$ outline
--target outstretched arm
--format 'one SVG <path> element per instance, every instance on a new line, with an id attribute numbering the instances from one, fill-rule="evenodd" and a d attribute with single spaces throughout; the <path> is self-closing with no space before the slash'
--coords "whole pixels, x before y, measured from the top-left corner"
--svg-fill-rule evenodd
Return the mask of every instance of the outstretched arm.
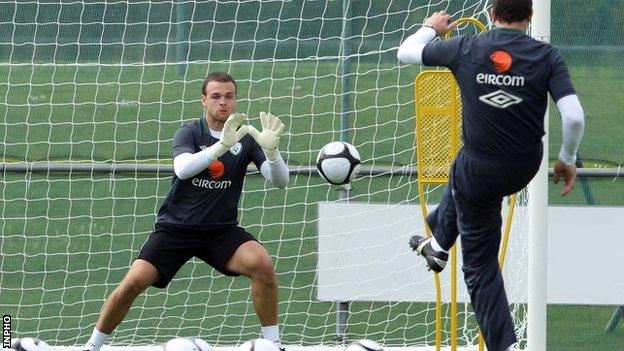
<path id="1" fill-rule="evenodd" d="M 275 187 L 284 188 L 288 185 L 289 175 L 288 169 L 278 150 L 279 139 L 283 133 L 285 126 L 279 118 L 270 113 L 261 112 L 260 116 L 262 128 L 262 133 L 252 126 L 248 126 L 249 130 L 249 134 L 253 137 L 263 150 L 267 159 L 260 167 L 260 171 L 266 179 L 270 181 Z"/>

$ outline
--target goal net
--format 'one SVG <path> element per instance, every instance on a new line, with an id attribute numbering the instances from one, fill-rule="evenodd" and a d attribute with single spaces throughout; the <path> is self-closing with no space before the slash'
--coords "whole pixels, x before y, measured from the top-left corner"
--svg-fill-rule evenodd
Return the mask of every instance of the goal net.
<path id="1" fill-rule="evenodd" d="M 283 341 L 286 345 L 337 345 L 366 337 L 389 347 L 431 346 L 435 344 L 435 289 L 432 275 L 420 282 L 397 282 L 398 289 L 423 288 L 410 299 L 351 298 L 345 340 L 336 341 L 338 301 L 319 300 L 318 254 L 319 203 L 344 203 L 344 193 L 322 181 L 314 169 L 316 154 L 323 145 L 334 140 L 347 140 L 358 148 L 365 170 L 352 184 L 348 202 L 363 205 L 412 206 L 418 211 L 415 147 L 413 82 L 421 67 L 399 65 L 395 52 L 401 40 L 418 29 L 423 17 L 444 9 L 455 17 L 474 17 L 488 24 L 488 1 L 284 1 L 280 0 L 248 1 L 4 1 L 0 13 L 0 82 L 0 153 L 3 163 L 0 191 L 0 312 L 12 316 L 12 337 L 38 337 L 56 346 L 78 346 L 87 341 L 106 298 L 118 284 L 153 228 L 155 215 L 171 184 L 171 145 L 175 129 L 204 115 L 200 100 L 202 79 L 211 71 L 226 71 L 236 77 L 239 89 L 238 111 L 248 114 L 251 123 L 259 127 L 259 111 L 270 111 L 283 119 L 287 129 L 279 147 L 292 172 L 287 190 L 272 189 L 257 172 L 249 172 L 239 208 L 240 224 L 259 239 L 274 258 L 280 286 L 279 312 Z M 177 336 L 198 336 L 217 346 L 236 345 L 259 336 L 260 327 L 252 306 L 248 279 L 224 277 L 196 259 L 186 264 L 165 290 L 150 288 L 138 298 L 108 343 L 119 346 L 157 345 Z M 467 347 L 477 342 L 477 327 L 468 303 L 460 303 L 459 344 Z M 526 264 L 506 268 L 507 292 L 525 288 Z M 525 302 L 521 297 L 513 305 L 519 338 L 525 338 Z M 404 271 L 425 270 L 424 263 L 410 252 L 406 242 L 399 243 L 406 250 L 395 254 L 414 261 Z M 522 211 L 517 209 L 512 237 L 526 233 Z M 507 252 L 526 260 L 526 250 L 521 240 Z M 335 285 L 368 283 L 359 276 L 346 275 Z M 430 187 L 426 193 L 428 203 L 436 204 L 442 187 Z M 385 235 L 389 224 L 381 215 L 376 229 Z M 409 234 L 424 234 L 422 225 L 407 225 Z M 449 345 L 449 333 L 444 333 L 443 345 Z M 448 331 L 448 313 L 443 322 Z"/>

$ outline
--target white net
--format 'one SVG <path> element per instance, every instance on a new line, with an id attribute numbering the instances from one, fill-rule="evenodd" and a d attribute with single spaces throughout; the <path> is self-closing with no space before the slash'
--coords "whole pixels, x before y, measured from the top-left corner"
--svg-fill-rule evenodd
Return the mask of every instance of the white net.
<path id="1" fill-rule="evenodd" d="M 343 138 L 356 146 L 367 169 L 379 170 L 355 180 L 349 201 L 362 204 L 413 205 L 419 202 L 415 176 L 407 172 L 387 172 L 415 167 L 413 80 L 420 68 L 399 66 L 395 56 L 399 41 L 416 30 L 426 14 L 445 9 L 455 17 L 476 17 L 487 24 L 487 1 L 229 1 L 4 1 L 0 10 L 0 79 L 0 153 L 5 164 L 40 163 L 169 165 L 173 132 L 184 123 L 201 117 L 201 83 L 207 72 L 228 71 L 238 80 L 240 112 L 246 112 L 257 127 L 259 111 L 269 111 L 282 117 L 287 127 L 280 148 L 290 168 L 303 170 L 292 174 L 288 190 L 272 190 L 257 174 L 248 176 L 238 216 L 243 226 L 260 239 L 274 258 L 280 285 L 280 315 L 284 344 L 335 345 L 336 304 L 317 300 L 317 252 L 318 202 L 339 202 L 340 192 L 306 170 L 314 164 L 317 151 L 327 142 Z M 82 345 L 89 337 L 105 299 L 118 284 L 153 227 L 155 215 L 170 186 L 171 172 L 137 172 L 55 171 L 44 167 L 42 172 L 9 172 L 5 167 L 0 184 L 0 294 L 0 312 L 13 316 L 13 337 L 38 336 L 54 346 Z M 226 278 L 195 259 L 184 266 L 166 290 L 150 288 L 136 300 L 126 318 L 108 341 L 114 345 L 155 345 L 175 336 L 199 336 L 215 345 L 234 345 L 259 336 L 259 325 L 251 303 L 248 280 Z M 394 347 L 434 345 L 434 302 L 372 300 L 351 302 L 347 333 L 348 340 L 369 338 Z M 475 343 L 475 324 L 468 307 L 460 319 L 464 344 Z M 429 204 L 438 201 L 440 188 L 428 191 Z M 425 270 L 417 259 L 414 269 Z M 414 227 L 412 232 L 423 233 L 423 227 Z"/>

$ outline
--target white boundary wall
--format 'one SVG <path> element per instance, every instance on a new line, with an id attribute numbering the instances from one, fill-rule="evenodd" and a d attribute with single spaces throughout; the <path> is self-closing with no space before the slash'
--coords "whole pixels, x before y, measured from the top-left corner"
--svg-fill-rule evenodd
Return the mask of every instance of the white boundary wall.
<path id="1" fill-rule="evenodd" d="M 317 299 L 325 301 L 435 301 L 435 288 L 432 273 L 427 271 L 423 259 L 412 252 L 407 243 L 410 236 L 416 234 L 424 235 L 424 225 L 419 205 L 385 205 L 346 203 L 319 203 Z M 624 254 L 624 207 L 593 207 L 550 207 L 548 215 L 548 243 L 547 302 L 553 304 L 613 304 L 624 305 L 624 277 L 621 266 L 616 264 L 616 258 Z M 510 301 L 527 302 L 527 285 L 511 288 L 515 283 L 505 282 Z M 459 272 L 458 301 L 469 301 L 460 268 Z M 511 269 L 520 264 L 521 255 L 507 252 L 506 269 Z M 449 267 L 442 274 L 443 298 L 448 300 Z M 509 247 L 519 246 L 514 241 L 529 239 L 512 234 Z M 515 211 L 527 210 L 518 206 Z M 461 263 L 461 249 L 458 256 Z"/>

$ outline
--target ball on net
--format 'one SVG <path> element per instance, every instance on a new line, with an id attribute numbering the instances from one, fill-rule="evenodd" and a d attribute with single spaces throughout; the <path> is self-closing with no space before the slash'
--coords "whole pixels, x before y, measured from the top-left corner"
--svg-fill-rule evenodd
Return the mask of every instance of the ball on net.
<path id="1" fill-rule="evenodd" d="M 328 143 L 319 151 L 316 162 L 317 169 L 322 178 L 328 182 L 335 185 L 340 185 L 348 183 L 355 178 L 360 167 L 361 160 L 357 149 L 352 145 L 346 142 L 339 142 L 338 141 Z"/>

